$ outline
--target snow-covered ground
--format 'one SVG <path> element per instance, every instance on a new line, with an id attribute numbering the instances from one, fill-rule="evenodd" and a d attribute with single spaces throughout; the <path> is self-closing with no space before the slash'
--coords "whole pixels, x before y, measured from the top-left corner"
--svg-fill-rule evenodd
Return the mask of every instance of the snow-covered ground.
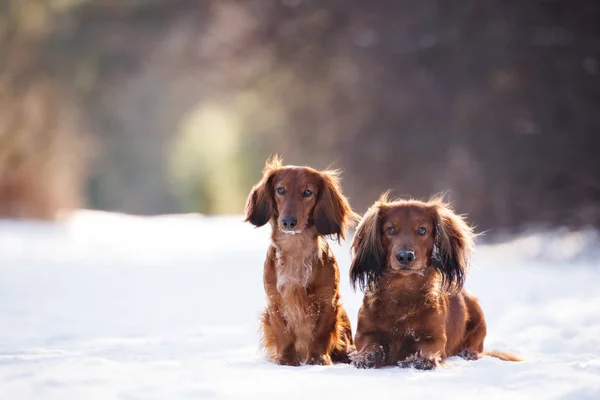
<path id="1" fill-rule="evenodd" d="M 346 365 L 285 367 L 268 364 L 257 350 L 258 315 L 264 304 L 262 269 L 270 228 L 256 229 L 242 222 L 242 216 L 213 218 L 193 215 L 145 218 L 81 210 L 58 227 L 35 223 L 0 222 L 0 399 L 167 399 L 256 398 L 267 399 L 372 398 L 425 399 L 429 398 L 568 399 L 600 399 L 600 267 L 597 235 L 593 232 L 528 234 L 499 245 L 479 245 L 466 287 L 479 298 L 488 322 L 487 348 L 513 351 L 526 357 L 527 362 L 513 364 L 486 357 L 474 363 L 451 357 L 443 368 L 433 371 L 393 369 L 358 370 Z M 362 294 L 352 292 L 346 278 L 350 257 L 348 245 L 333 246 L 341 268 L 343 301 L 354 323 Z"/>

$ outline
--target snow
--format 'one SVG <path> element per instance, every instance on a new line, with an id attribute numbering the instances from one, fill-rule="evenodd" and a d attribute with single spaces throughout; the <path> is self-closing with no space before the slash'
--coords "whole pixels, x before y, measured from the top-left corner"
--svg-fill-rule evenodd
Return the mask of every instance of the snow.
<path id="1" fill-rule="evenodd" d="M 466 287 L 480 299 L 488 324 L 486 348 L 516 352 L 527 359 L 522 363 L 510 363 L 487 357 L 474 362 L 452 357 L 437 371 L 392 368 L 359 371 L 347 365 L 286 367 L 269 364 L 258 351 L 258 316 L 264 304 L 262 269 L 270 232 L 268 227 L 256 229 L 242 222 L 242 216 L 214 217 L 191 215 L 143 217 L 82 210 L 69 216 L 57 226 L 31 222 L 0 221 L 0 399 L 236 399 L 403 398 L 554 399 L 600 399 L 600 270 L 598 260 L 598 235 L 592 231 L 530 232 L 497 245 L 479 245 Z M 362 295 L 351 290 L 347 277 L 350 256 L 348 244 L 332 245 L 341 267 L 343 302 L 354 324 Z"/>

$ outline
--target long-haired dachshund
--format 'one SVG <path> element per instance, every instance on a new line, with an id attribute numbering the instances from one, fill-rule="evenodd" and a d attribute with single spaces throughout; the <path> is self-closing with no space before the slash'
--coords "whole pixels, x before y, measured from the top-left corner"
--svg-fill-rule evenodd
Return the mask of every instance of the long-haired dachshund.
<path id="1" fill-rule="evenodd" d="M 474 230 L 439 197 L 423 202 L 412 200 L 389 201 L 386 193 L 368 210 L 358 227 L 352 245 L 354 256 L 350 270 L 350 278 L 355 288 L 357 284 L 365 291 L 362 305 L 359 311 L 357 332 L 355 337 L 356 351 L 351 356 L 354 365 L 359 368 L 375 368 L 388 365 L 426 369 L 435 368 L 445 358 L 456 355 L 472 361 L 486 354 L 508 361 L 519 361 L 517 356 L 500 352 L 483 352 L 486 325 L 483 313 L 476 299 L 462 288 L 474 243 Z"/>
<path id="2" fill-rule="evenodd" d="M 328 365 L 334 362 L 349 362 L 348 355 L 353 348 L 350 320 L 340 302 L 339 283 L 339 271 L 335 258 L 324 237 L 330 235 L 338 239 L 343 238 L 350 223 L 357 219 L 341 191 L 337 171 L 317 171 L 308 167 L 282 166 L 281 161 L 276 157 L 266 163 L 262 180 L 251 190 L 246 207 L 246 221 L 258 227 L 270 222 L 272 227 L 271 242 L 264 266 L 264 285 L 267 296 L 267 306 L 262 315 L 262 346 L 271 361 L 283 365 L 317 364 Z"/>

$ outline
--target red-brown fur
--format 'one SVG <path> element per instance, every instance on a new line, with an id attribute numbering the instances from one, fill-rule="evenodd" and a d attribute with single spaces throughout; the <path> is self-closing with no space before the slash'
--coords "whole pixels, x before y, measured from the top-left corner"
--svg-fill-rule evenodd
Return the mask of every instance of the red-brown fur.
<path id="1" fill-rule="evenodd" d="M 487 354 L 508 361 L 518 361 L 519 357 L 503 352 L 483 352 L 486 325 L 483 313 L 476 299 L 462 287 L 474 242 L 473 229 L 445 203 L 439 197 L 426 202 L 411 200 L 388 201 L 385 193 L 368 211 L 359 225 L 353 241 L 354 258 L 350 270 L 351 279 L 354 285 L 358 283 L 365 292 L 362 305 L 359 311 L 357 332 L 355 337 L 356 351 L 352 356 L 353 364 L 360 368 L 375 368 L 388 365 L 426 369 L 435 368 L 445 358 L 456 355 L 472 360 Z M 396 256 L 402 249 L 414 252 L 414 261 L 403 264 L 399 262 L 403 255 Z"/>
<path id="2" fill-rule="evenodd" d="M 282 166 L 280 160 L 276 157 L 266 163 L 262 180 L 251 190 L 246 207 L 246 221 L 260 227 L 270 221 L 272 229 L 271 241 L 264 267 L 264 285 L 267 296 L 267 306 L 262 315 L 262 346 L 271 361 L 283 365 L 319 364 L 328 365 L 334 362 L 349 362 L 348 355 L 353 348 L 350 320 L 340 302 L 339 283 L 339 270 L 334 256 L 325 239 L 328 234 L 343 239 L 347 228 L 356 218 L 346 198 L 341 194 L 337 171 L 317 171 L 308 167 Z M 297 217 L 297 226 L 291 229 L 284 228 L 282 220 L 286 216 Z M 284 193 L 278 193 L 278 188 L 283 188 Z"/>

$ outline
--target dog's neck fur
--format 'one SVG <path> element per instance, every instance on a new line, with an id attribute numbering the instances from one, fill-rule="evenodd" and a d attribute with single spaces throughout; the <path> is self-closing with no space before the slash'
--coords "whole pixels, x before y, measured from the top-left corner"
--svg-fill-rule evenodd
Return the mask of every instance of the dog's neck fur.
<path id="1" fill-rule="evenodd" d="M 438 272 L 432 267 L 427 267 L 422 274 L 415 273 L 408 275 L 402 275 L 396 272 L 391 272 L 388 268 L 379 279 L 376 292 L 378 296 L 389 297 L 389 300 L 393 303 L 412 305 L 415 304 L 436 304 L 439 300 L 442 294 L 441 285 L 441 280 Z"/>
<path id="2" fill-rule="evenodd" d="M 272 230 L 271 243 L 275 250 L 276 260 L 277 287 L 280 292 L 284 287 L 289 285 L 302 287 L 306 288 L 309 284 L 315 262 L 321 258 L 322 251 L 319 236 L 314 226 L 306 227 L 300 233 L 294 234 L 289 234 L 281 231 L 277 225 L 276 221 L 271 221 Z"/>

